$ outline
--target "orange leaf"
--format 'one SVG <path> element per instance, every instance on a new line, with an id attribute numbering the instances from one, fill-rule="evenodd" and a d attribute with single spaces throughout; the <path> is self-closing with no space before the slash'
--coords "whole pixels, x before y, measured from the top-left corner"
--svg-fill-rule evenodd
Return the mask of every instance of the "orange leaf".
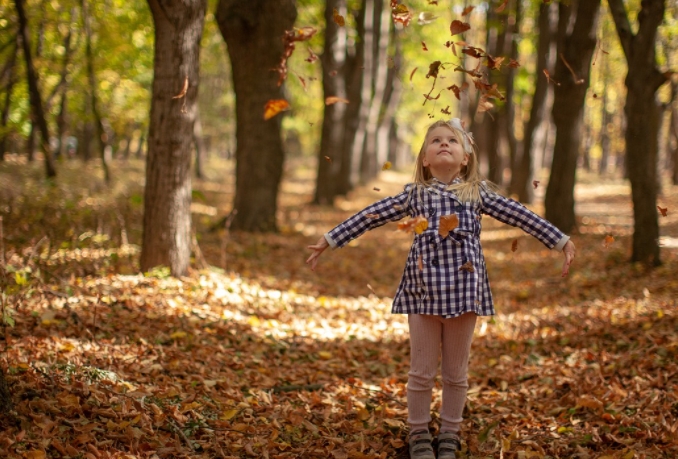
<path id="1" fill-rule="evenodd" d="M 451 35 L 453 36 L 457 34 L 463 33 L 471 28 L 470 24 L 457 20 L 453 20 L 451 24 L 450 29 Z"/>
<path id="2" fill-rule="evenodd" d="M 467 15 L 476 7 L 474 6 L 468 6 L 462 11 L 461 15 L 462 17 Z"/>
<path id="3" fill-rule="evenodd" d="M 659 211 L 663 217 L 667 217 L 668 208 L 663 208 L 659 206 L 657 206 L 657 207 Z"/>
<path id="4" fill-rule="evenodd" d="M 335 96 L 330 96 L 325 99 L 325 104 L 328 105 L 332 105 L 336 103 L 349 103 L 349 100 Z"/>
<path id="5" fill-rule="evenodd" d="M 290 41 L 306 41 L 310 39 L 317 33 L 317 29 L 313 27 L 308 26 L 300 28 L 294 28 L 291 32 L 289 38 Z"/>
<path id="6" fill-rule="evenodd" d="M 392 167 L 392 163 L 390 161 L 386 161 L 382 166 L 382 170 L 387 170 L 391 168 Z"/>
<path id="7" fill-rule="evenodd" d="M 471 272 L 471 273 L 475 271 L 474 267 L 471 261 L 468 261 L 462 265 L 459 269 L 459 271 L 464 271 Z"/>
<path id="8" fill-rule="evenodd" d="M 264 113 L 264 119 L 268 120 L 272 118 L 282 111 L 289 110 L 290 106 L 289 102 L 284 99 L 276 99 L 274 100 L 270 100 L 266 103 Z"/>
<path id="9" fill-rule="evenodd" d="M 439 229 L 438 231 L 440 235 L 444 238 L 446 238 L 452 230 L 453 231 L 458 226 L 459 222 L 458 216 L 455 214 L 451 214 L 449 215 L 444 215 L 440 217 L 439 225 Z"/>
<path id="10" fill-rule="evenodd" d="M 327 161 L 331 163 L 332 161 L 331 157 L 325 155 L 324 157 Z"/>
<path id="11" fill-rule="evenodd" d="M 416 217 L 410 218 L 402 222 L 398 223 L 398 230 L 406 232 L 415 232 L 416 234 L 420 234 L 428 228 L 428 222 L 426 218 L 422 216 L 418 216 Z"/>
<path id="12" fill-rule="evenodd" d="M 343 27 L 345 26 L 345 20 L 343 16 L 339 14 L 338 10 L 334 7 L 333 14 L 333 20 L 338 26 Z"/>
<path id="13" fill-rule="evenodd" d="M 503 3 L 496 8 L 495 11 L 495 12 L 499 13 L 503 11 L 506 7 L 508 3 L 508 0 L 503 0 Z"/>

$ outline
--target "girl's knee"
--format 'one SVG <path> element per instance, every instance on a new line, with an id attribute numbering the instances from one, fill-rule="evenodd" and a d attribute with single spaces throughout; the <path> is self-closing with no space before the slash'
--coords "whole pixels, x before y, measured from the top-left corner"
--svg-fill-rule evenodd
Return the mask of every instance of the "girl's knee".
<path id="1" fill-rule="evenodd" d="M 408 390 L 417 390 L 422 391 L 426 390 L 430 390 L 434 387 L 435 374 L 431 375 L 422 374 L 410 372 L 408 375 L 408 379 L 407 386 Z"/>

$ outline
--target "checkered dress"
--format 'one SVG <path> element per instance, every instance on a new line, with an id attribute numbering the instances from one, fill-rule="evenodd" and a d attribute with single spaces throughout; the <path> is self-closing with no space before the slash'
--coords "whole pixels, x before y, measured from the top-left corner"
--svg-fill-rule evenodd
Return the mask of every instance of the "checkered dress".
<path id="1" fill-rule="evenodd" d="M 481 215 L 487 214 L 502 222 L 518 227 L 539 240 L 550 249 L 561 249 L 569 238 L 553 225 L 515 201 L 481 188 L 481 200 L 477 202 L 461 202 L 442 182 L 435 180 L 426 189 L 409 183 L 400 194 L 380 200 L 352 216 L 327 233 L 325 237 L 333 248 L 342 247 L 367 231 L 408 216 L 425 216 L 428 220 L 428 228 L 421 234 L 415 235 L 401 281 L 396 292 L 392 308 L 392 313 L 441 315 L 445 317 L 455 317 L 467 312 L 474 312 L 479 315 L 491 315 L 495 313 L 484 257 L 480 243 Z M 459 225 L 444 239 L 438 232 L 440 216 L 455 214 L 459 217 Z"/>

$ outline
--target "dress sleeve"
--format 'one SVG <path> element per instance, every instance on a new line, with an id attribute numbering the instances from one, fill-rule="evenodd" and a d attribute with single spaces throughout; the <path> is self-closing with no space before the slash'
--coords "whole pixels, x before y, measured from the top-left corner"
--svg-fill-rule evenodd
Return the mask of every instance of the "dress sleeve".
<path id="1" fill-rule="evenodd" d="M 326 239 L 332 248 L 342 247 L 352 240 L 357 238 L 368 231 L 384 225 L 389 222 L 397 221 L 408 215 L 411 204 L 410 198 L 414 194 L 413 185 L 407 185 L 404 191 L 394 196 L 385 198 L 372 204 L 349 218 L 325 234 Z"/>
<path id="2" fill-rule="evenodd" d="M 488 189 L 482 185 L 480 190 L 481 200 L 481 208 L 482 212 L 504 223 L 521 229 L 537 239 L 550 249 L 561 250 L 570 238 L 548 221 L 534 213 L 518 202 L 512 199 L 508 198 Z"/>

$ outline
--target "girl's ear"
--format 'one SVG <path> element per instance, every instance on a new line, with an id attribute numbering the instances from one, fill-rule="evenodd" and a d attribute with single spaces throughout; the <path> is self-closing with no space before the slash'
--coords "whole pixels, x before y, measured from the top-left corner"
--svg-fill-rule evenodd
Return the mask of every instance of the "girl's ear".
<path id="1" fill-rule="evenodd" d="M 464 154 L 464 157 L 461 163 L 461 165 L 465 166 L 468 165 L 469 159 L 469 154 L 465 153 L 467 154 Z"/>

